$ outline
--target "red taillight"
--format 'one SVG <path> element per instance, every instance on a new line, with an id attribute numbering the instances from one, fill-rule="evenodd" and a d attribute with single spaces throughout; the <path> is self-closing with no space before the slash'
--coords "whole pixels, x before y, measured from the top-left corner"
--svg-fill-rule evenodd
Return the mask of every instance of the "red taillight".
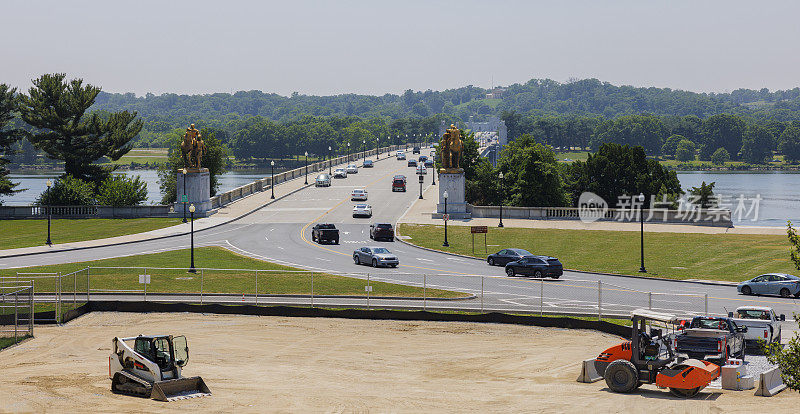
<path id="1" fill-rule="evenodd" d="M 768 338 L 768 330 L 764 330 L 764 337 L 765 339 Z"/>

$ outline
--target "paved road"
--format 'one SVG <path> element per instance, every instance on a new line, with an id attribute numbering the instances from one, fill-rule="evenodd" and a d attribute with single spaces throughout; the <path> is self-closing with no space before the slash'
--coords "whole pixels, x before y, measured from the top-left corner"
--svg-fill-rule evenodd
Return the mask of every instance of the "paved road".
<path id="1" fill-rule="evenodd" d="M 584 313 L 597 313 L 599 300 L 605 313 L 622 313 L 641 307 L 689 313 L 705 312 L 707 294 L 709 312 L 719 314 L 742 305 L 767 305 L 788 316 L 800 310 L 800 300 L 775 297 L 746 297 L 738 295 L 733 287 L 573 272 L 568 272 L 559 280 L 536 281 L 525 278 L 507 278 L 500 267 L 489 267 L 485 262 L 433 252 L 396 242 L 373 242 L 368 239 L 369 222 L 395 223 L 419 196 L 419 186 L 414 167 L 407 167 L 406 161 L 386 160 L 384 154 L 374 168 L 360 170 L 346 179 L 334 179 L 330 188 L 309 187 L 275 202 L 240 220 L 195 234 L 196 246 L 222 246 L 243 255 L 306 269 L 336 273 L 361 273 L 364 279 L 369 272 L 370 279 L 456 290 L 477 294 L 477 298 L 470 301 L 437 302 L 437 307 L 480 307 L 480 292 L 486 308 L 516 310 L 567 310 Z M 65 263 L 188 248 L 188 236 L 116 246 L 2 259 L 0 268 Z M 378 244 L 387 247 L 401 259 L 401 265 L 395 269 L 377 269 L 353 264 L 352 253 L 356 247 Z M 310 229 L 314 222 L 334 222 L 341 231 L 341 245 L 323 245 L 311 242 Z M 351 217 L 353 203 L 348 199 L 352 188 L 367 188 L 374 213 L 373 219 Z M 391 180 L 396 173 L 408 176 L 408 192 L 391 192 Z M 345 304 L 362 299 L 338 301 L 330 299 L 318 303 Z M 431 187 L 432 172 L 425 176 L 424 189 Z M 424 197 L 437 197 L 436 188 L 429 188 Z M 421 301 L 407 301 L 402 305 L 421 306 Z M 198 256 L 195 265 L 204 267 L 203 258 Z"/>

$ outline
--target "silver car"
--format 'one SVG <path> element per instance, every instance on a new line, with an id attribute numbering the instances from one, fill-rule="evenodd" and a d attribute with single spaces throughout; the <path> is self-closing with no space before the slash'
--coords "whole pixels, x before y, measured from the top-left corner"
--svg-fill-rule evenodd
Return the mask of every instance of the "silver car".
<path id="1" fill-rule="evenodd" d="M 779 295 L 783 297 L 787 297 L 794 296 L 800 298 L 800 278 L 789 274 L 775 273 L 761 275 L 747 281 L 741 282 L 737 287 L 738 292 L 745 295 Z"/>
<path id="2" fill-rule="evenodd" d="M 372 207 L 367 204 L 358 204 L 354 206 L 352 216 L 353 218 L 360 217 L 372 217 Z"/>
<path id="3" fill-rule="evenodd" d="M 330 187 L 331 185 L 331 179 L 330 175 L 326 174 L 322 174 L 318 175 L 315 182 L 315 186 L 318 187 Z"/>
<path id="4" fill-rule="evenodd" d="M 356 174 L 358 173 L 358 169 L 357 165 L 353 164 L 351 164 L 346 167 L 347 174 Z"/>
<path id="5" fill-rule="evenodd" d="M 397 256 L 393 255 L 389 250 L 383 247 L 362 247 L 354 251 L 353 256 L 354 263 L 359 265 L 362 264 L 370 265 L 374 267 L 384 266 L 391 267 L 396 267 L 400 264 Z"/>
<path id="6" fill-rule="evenodd" d="M 337 169 L 333 171 L 333 177 L 336 178 L 347 178 L 348 173 L 347 172 L 345 169 L 341 168 L 337 168 Z"/>

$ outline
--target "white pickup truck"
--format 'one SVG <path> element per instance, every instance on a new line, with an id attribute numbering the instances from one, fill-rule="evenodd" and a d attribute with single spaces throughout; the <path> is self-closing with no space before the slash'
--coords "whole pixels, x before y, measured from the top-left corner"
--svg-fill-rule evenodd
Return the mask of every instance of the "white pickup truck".
<path id="1" fill-rule="evenodd" d="M 775 342 L 780 344 L 781 338 L 781 322 L 785 320 L 785 315 L 776 315 L 772 308 L 760 306 L 743 306 L 736 309 L 735 312 L 729 312 L 729 318 L 732 318 L 738 326 L 747 326 L 748 328 L 745 334 L 745 342 L 748 347 L 757 347 L 760 340 L 770 343 Z"/>

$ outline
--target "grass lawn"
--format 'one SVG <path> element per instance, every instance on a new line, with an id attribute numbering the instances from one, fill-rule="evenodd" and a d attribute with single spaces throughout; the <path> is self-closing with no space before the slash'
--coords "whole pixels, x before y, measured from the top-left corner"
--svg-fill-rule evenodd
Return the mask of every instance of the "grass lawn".
<path id="1" fill-rule="evenodd" d="M 115 165 L 127 165 L 133 162 L 141 164 L 146 163 L 164 163 L 168 160 L 167 148 L 153 148 L 151 149 L 133 149 L 116 161 L 107 160 L 109 163 Z"/>
<path id="2" fill-rule="evenodd" d="M 177 250 L 166 252 L 67 264 L 4 270 L 0 270 L 0 276 L 15 276 L 16 272 L 31 273 L 50 273 L 59 272 L 66 274 L 91 266 L 89 285 L 93 292 L 97 290 L 143 290 L 143 285 L 138 284 L 140 274 L 151 274 L 151 284 L 147 287 L 148 293 L 170 293 L 174 292 L 197 293 L 201 292 L 201 273 L 192 274 L 182 270 L 156 270 L 151 268 L 189 267 L 190 250 Z M 310 294 L 312 289 L 310 272 L 262 261 L 239 255 L 218 247 L 195 248 L 195 267 L 200 268 L 268 270 L 259 273 L 257 280 L 255 272 L 236 270 L 203 270 L 202 275 L 202 291 L 206 293 L 218 293 L 255 294 L 256 282 L 259 294 Z M 365 295 L 366 280 L 315 272 L 313 280 L 314 295 Z M 370 296 L 398 296 L 423 297 L 423 288 L 371 281 L 373 288 Z M 62 279 L 62 291 L 86 291 L 86 272 L 80 272 L 75 277 L 69 276 Z M 425 294 L 429 297 L 465 297 L 463 293 L 427 288 Z M 35 282 L 36 292 L 55 291 L 53 279 L 40 279 Z M 134 267 L 131 269 L 101 269 L 93 267 Z"/>
<path id="3" fill-rule="evenodd" d="M 142 218 L 138 219 L 53 219 L 51 225 L 51 240 L 55 243 L 64 243 L 91 240 L 131 234 L 149 231 L 179 224 L 182 220 L 178 218 Z M 47 219 L 26 219 L 24 220 L 4 220 L 2 224 L 2 233 L 0 233 L 0 250 L 43 245 L 47 237 Z"/>
<path id="4" fill-rule="evenodd" d="M 683 233 L 645 233 L 645 262 L 647 275 L 675 279 L 704 279 L 734 281 L 743 281 L 763 273 L 774 272 L 799 273 L 789 261 L 789 246 L 786 236 L 772 235 L 691 234 Z M 487 236 L 488 252 L 493 253 L 508 247 L 523 248 L 533 253 L 558 257 L 567 269 L 622 274 L 638 274 L 640 259 L 640 232 L 502 228 L 491 227 Z M 443 227 L 436 225 L 418 225 L 402 224 L 398 230 L 399 234 L 412 237 L 406 241 L 425 247 L 472 256 L 470 228 L 466 226 L 449 226 L 448 231 L 449 248 L 442 247 Z M 483 237 L 475 235 L 476 257 L 485 258 Z"/>
<path id="5" fill-rule="evenodd" d="M 13 345 L 18 342 L 20 342 L 29 337 L 29 336 L 25 335 L 27 336 L 21 336 L 17 338 L 16 342 L 15 341 L 13 337 L 0 337 L 0 350 L 1 350 L 8 347 Z"/>
<path id="6" fill-rule="evenodd" d="M 588 155 L 592 152 L 586 151 L 568 151 L 564 152 L 556 152 L 555 155 L 557 160 L 562 162 L 585 161 L 588 159 Z M 573 161 L 564 161 L 564 159 L 569 159 Z"/>

